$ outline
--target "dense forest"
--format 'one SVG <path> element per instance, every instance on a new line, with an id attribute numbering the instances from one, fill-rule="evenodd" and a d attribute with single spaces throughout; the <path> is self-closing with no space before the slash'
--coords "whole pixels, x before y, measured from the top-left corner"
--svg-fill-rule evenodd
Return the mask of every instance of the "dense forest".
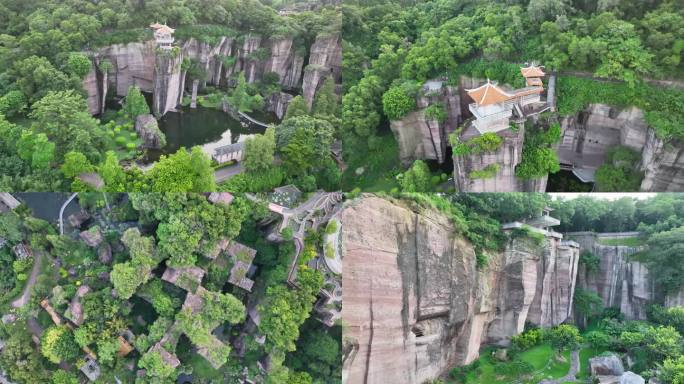
<path id="1" fill-rule="evenodd" d="M 684 50 L 684 4 L 679 0 L 607 0 L 603 1 L 563 0 L 498 1 L 492 0 L 445 0 L 418 2 L 365 1 L 345 1 L 343 8 L 344 60 L 343 138 L 354 148 L 367 148 L 372 155 L 367 161 L 376 178 L 395 176 L 401 170 L 393 169 L 386 159 L 396 147 L 386 128 L 388 120 L 399 119 L 416 107 L 415 98 L 424 81 L 440 77 L 457 84 L 459 75 L 487 78 L 520 87 L 519 64 L 529 62 L 541 63 L 550 71 L 558 71 L 558 113 L 562 116 L 576 113 L 591 103 L 600 102 L 619 107 L 634 105 L 644 110 L 647 123 L 665 140 L 684 138 L 681 122 L 684 118 L 684 92 L 644 84 L 644 79 L 681 79 L 684 72 L 682 57 Z M 558 160 L 551 150 L 526 150 L 517 176 L 525 178 L 558 170 Z M 615 169 L 604 172 L 604 189 L 609 190 L 626 174 L 615 175 Z M 355 160 L 353 154 L 348 154 L 351 164 Z M 585 77 L 597 77 L 604 81 L 596 81 Z"/>
<path id="2" fill-rule="evenodd" d="M 87 355 L 97 356 L 100 380 L 104 382 L 169 383 L 181 375 L 196 383 L 233 382 L 245 377 L 259 377 L 260 382 L 302 384 L 340 382 L 340 326 L 327 328 L 312 316 L 313 305 L 324 280 L 320 271 L 306 266 L 307 258 L 302 257 L 298 266 L 297 289 L 286 283 L 295 248 L 291 236 L 280 243 L 266 242 L 263 228 L 257 224 L 268 212 L 261 204 L 237 197 L 230 205 L 212 204 L 202 194 L 91 194 L 81 193 L 77 203 L 92 219 L 86 219 L 87 230 L 69 227 L 63 236 L 47 221 L 34 217 L 24 204 L 14 212 L 0 212 L 0 236 L 4 243 L 0 248 L 0 311 L 4 315 L 0 330 L 1 341 L 0 369 L 12 382 L 70 384 L 81 382 L 84 378 L 79 372 Z M 253 293 L 227 283 L 234 261 L 207 258 L 222 240 L 234 240 L 256 250 L 254 265 L 259 269 Z M 170 284 L 166 274 L 172 268 L 179 271 L 203 271 L 198 282 L 182 272 L 175 284 Z M 187 300 L 191 292 L 202 297 L 204 305 L 200 311 L 188 309 Z M 13 248 L 24 243 L 32 254 L 18 259 Z M 66 320 L 59 324 L 44 309 L 45 303 Z M 257 326 L 248 319 L 248 310 L 260 312 L 261 321 Z M 177 366 L 154 345 L 161 345 L 181 362 Z M 131 350 L 122 354 L 120 336 L 125 334 Z M 16 303 L 25 286 L 30 293 L 24 305 Z M 34 348 L 33 335 L 40 336 L 40 348 Z M 206 358 L 197 354 L 198 349 L 207 349 Z M 315 257 L 317 249 L 307 241 Z M 268 359 L 267 370 L 261 365 Z"/>
<path id="3" fill-rule="evenodd" d="M 0 149 L 0 189 L 42 191 L 94 189 L 77 177 L 84 173 L 96 173 L 103 179 L 105 191 L 201 191 L 216 190 L 213 173 L 217 165 L 197 149 L 186 148 L 162 157 L 153 172 L 145 173 L 130 163 L 143 155 L 139 150 L 141 141 L 133 127 L 136 117 L 151 111 L 137 87 L 131 87 L 120 111 L 93 117 L 88 113 L 82 81 L 90 70 L 92 53 L 102 46 L 149 40 L 153 36 L 148 24 L 155 21 L 173 25 L 178 40 L 193 38 L 203 42 L 215 42 L 222 36 L 242 38 L 247 35 L 257 35 L 265 39 L 290 38 L 297 49 L 306 51 L 318 36 L 340 33 L 341 19 L 334 3 L 322 3 L 308 11 L 309 2 L 238 0 L 214 1 L 80 1 L 23 1 L 3 0 L 0 4 Z M 311 108 L 298 95 L 291 103 L 291 110 L 284 118 L 296 117 L 280 128 L 277 141 L 257 135 L 247 150 L 246 173 L 224 189 L 264 190 L 290 180 L 307 190 L 320 186 L 335 188 L 340 177 L 333 161 L 327 157 L 320 159 L 321 148 L 329 148 L 339 126 L 336 88 L 330 79 L 318 92 Z M 276 85 L 278 79 L 270 75 L 257 82 L 247 84 L 242 72 L 233 75 L 236 85 L 230 89 L 207 89 L 208 94 L 200 97 L 200 105 L 217 108 L 223 100 L 241 112 L 263 108 L 263 99 L 281 88 Z M 207 76 L 201 67 L 192 61 L 184 60 L 182 66 L 190 78 L 200 79 Z M 277 10 L 304 5 L 304 10 L 281 16 Z M 283 165 L 269 170 L 275 152 L 283 157 Z M 106 59 L 99 64 L 99 70 L 106 73 L 113 65 Z M 315 140 L 311 134 L 313 129 L 319 131 Z M 225 57 L 226 64 L 235 58 Z"/>

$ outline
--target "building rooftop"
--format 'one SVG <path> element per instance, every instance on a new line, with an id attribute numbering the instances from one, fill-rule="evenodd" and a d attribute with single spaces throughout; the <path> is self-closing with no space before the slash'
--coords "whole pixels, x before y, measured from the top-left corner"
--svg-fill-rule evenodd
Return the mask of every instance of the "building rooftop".
<path id="1" fill-rule="evenodd" d="M 488 79 L 485 84 L 475 89 L 467 90 L 468 95 L 479 105 L 489 105 L 501 103 L 515 96 L 514 94 L 507 92 L 498 86 L 496 82 L 492 82 Z"/>
<path id="2" fill-rule="evenodd" d="M 176 31 L 175 30 L 164 24 L 156 23 L 154 23 L 150 25 L 150 28 L 155 29 L 153 30 L 158 31 L 164 33 L 173 33 Z"/>
<path id="3" fill-rule="evenodd" d="M 162 276 L 162 279 L 179 287 L 189 292 L 195 292 L 200 286 L 203 277 L 205 273 L 203 269 L 196 267 L 176 268 L 168 267 Z"/>
<path id="4" fill-rule="evenodd" d="M 526 80 L 526 84 L 529 86 L 543 87 L 543 81 L 539 78 L 527 78 Z"/>
<path id="5" fill-rule="evenodd" d="M 228 282 L 248 291 L 251 291 L 254 281 L 246 277 L 249 270 L 250 264 L 245 263 L 239 260 L 238 260 L 231 269 L 229 278 Z"/>
<path id="6" fill-rule="evenodd" d="M 543 68 L 532 64 L 527 67 L 521 67 L 521 73 L 524 77 L 529 78 L 545 77 L 545 74 L 541 68 Z"/>
<path id="7" fill-rule="evenodd" d="M 20 202 L 16 199 L 9 193 L 5 192 L 0 192 L 0 212 L 11 210 L 15 209 L 19 204 L 20 206 Z"/>
<path id="8" fill-rule="evenodd" d="M 100 368 L 97 362 L 90 356 L 86 356 L 85 360 L 85 364 L 80 367 L 80 371 L 87 376 L 90 381 L 95 381 L 99 378 L 100 374 Z"/>

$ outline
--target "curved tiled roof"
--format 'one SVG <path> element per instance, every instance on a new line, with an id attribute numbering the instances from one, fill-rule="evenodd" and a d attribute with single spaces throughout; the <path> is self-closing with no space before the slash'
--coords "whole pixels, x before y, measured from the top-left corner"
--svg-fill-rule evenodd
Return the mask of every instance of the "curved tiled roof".
<path id="1" fill-rule="evenodd" d="M 532 65 L 528 67 L 521 67 L 521 75 L 527 78 L 530 77 L 543 77 L 546 75 L 545 74 L 541 68 L 534 65 Z"/>
<path id="2" fill-rule="evenodd" d="M 515 96 L 515 95 L 507 92 L 488 80 L 487 83 L 475 89 L 467 90 L 468 95 L 479 105 L 486 105 L 497 104 L 505 101 Z"/>

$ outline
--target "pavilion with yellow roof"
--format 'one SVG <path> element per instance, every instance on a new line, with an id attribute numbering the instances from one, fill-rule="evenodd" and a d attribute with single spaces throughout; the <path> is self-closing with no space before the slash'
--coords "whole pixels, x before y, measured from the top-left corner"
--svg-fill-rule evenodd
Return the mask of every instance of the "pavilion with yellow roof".
<path id="1" fill-rule="evenodd" d="M 520 119 L 526 119 L 525 107 L 531 104 L 541 103 L 541 95 L 544 90 L 542 79 L 545 75 L 541 67 L 533 65 L 521 68 L 521 74 L 526 80 L 526 87 L 520 89 L 508 90 L 489 80 L 483 85 L 477 88 L 466 90 L 469 96 L 474 102 L 469 105 L 469 109 L 475 118 L 473 125 L 482 134 L 489 132 L 497 132 L 509 128 L 511 117 L 515 115 Z"/>

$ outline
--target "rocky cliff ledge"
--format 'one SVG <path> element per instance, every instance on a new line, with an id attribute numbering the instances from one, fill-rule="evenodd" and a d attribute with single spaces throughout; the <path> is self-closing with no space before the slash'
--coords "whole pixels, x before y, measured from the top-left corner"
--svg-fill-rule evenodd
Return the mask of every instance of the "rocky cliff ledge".
<path id="1" fill-rule="evenodd" d="M 302 90 L 303 96 L 310 109 L 313 103 L 315 93 L 327 78 L 331 75 L 335 80 L 336 84 L 341 84 L 341 68 L 342 58 L 341 37 L 338 33 L 334 35 L 322 35 L 317 37 L 310 50 L 310 54 L 308 64 L 305 69 L 302 84 Z"/>
<path id="2" fill-rule="evenodd" d="M 644 172 L 644 178 L 640 187 L 641 191 L 657 192 L 678 191 L 684 190 L 684 143 L 680 142 L 665 143 L 655 135 L 655 131 L 646 124 L 643 111 L 634 107 L 621 110 L 602 104 L 592 104 L 578 114 L 564 118 L 561 124 L 563 135 L 558 150 L 559 160 L 563 163 L 587 169 L 595 169 L 602 165 L 608 148 L 618 145 L 629 147 L 641 153 L 642 157 L 640 169 Z"/>
<path id="3" fill-rule="evenodd" d="M 417 101 L 417 110 L 410 113 L 402 119 L 391 121 L 391 129 L 399 144 L 401 162 L 405 166 L 409 166 L 415 159 L 424 159 L 437 160 L 440 164 L 447 160 L 448 135 L 455 130 L 461 120 L 461 105 L 458 87 L 449 86 L 440 81 L 432 81 L 427 83 Z M 442 121 L 426 116 L 426 112 L 431 104 L 443 107 L 446 114 L 446 119 Z"/>
<path id="4" fill-rule="evenodd" d="M 346 324 L 344 336 L 343 383 L 418 383 L 434 378 L 453 365 L 469 363 L 478 357 L 481 344 L 490 343 L 506 345 L 510 337 L 522 331 L 526 320 L 542 326 L 553 326 L 566 320 L 571 311 L 579 254 L 576 243 L 561 241 L 559 236 L 550 236 L 540 245 L 527 238 L 512 239 L 503 252 L 491 256 L 487 267 L 477 270 L 474 248 L 442 213 L 430 210 L 413 211 L 402 204 L 367 195 L 347 204 L 340 216 L 343 226 L 343 251 L 345 260 L 343 317 Z"/>
<path id="5" fill-rule="evenodd" d="M 521 162 L 524 142 L 524 128 L 517 130 L 510 129 L 497 133 L 505 140 L 496 152 L 456 156 L 452 160 L 448 158 L 448 136 L 456 130 L 470 114 L 467 109 L 471 100 L 464 90 L 478 87 L 487 81 L 461 75 L 458 86 L 448 85 L 444 79 L 434 79 L 425 83 L 417 100 L 417 109 L 401 119 L 392 121 L 390 125 L 399 146 L 400 160 L 404 166 L 408 166 L 416 159 L 436 160 L 440 163 L 447 161 L 454 161 L 454 177 L 456 189 L 462 192 L 509 192 L 513 191 L 534 192 L 545 192 L 547 178 L 528 180 L 517 179 L 514 168 Z M 439 121 L 425 114 L 431 106 L 439 106 L 445 113 L 445 121 Z M 460 141 L 466 141 L 480 135 L 474 127 L 470 126 L 459 134 Z M 498 171 L 491 177 L 472 177 L 472 175 L 489 167 L 498 167 Z"/>
<path id="6" fill-rule="evenodd" d="M 261 80 L 265 74 L 277 73 L 280 84 L 286 89 L 301 89 L 308 103 L 312 103 L 316 91 L 328 76 L 333 76 L 337 83 L 341 83 L 341 42 L 339 36 L 318 36 L 310 48 L 309 60 L 306 64 L 306 50 L 293 46 L 293 40 L 288 38 L 268 39 L 249 35 L 241 38 L 223 37 L 214 45 L 192 39 L 180 43 L 180 52 L 176 57 L 179 62 L 185 58 L 197 61 L 206 71 L 207 77 L 202 86 L 210 85 L 217 86 L 226 84 L 229 77 L 243 70 L 249 83 Z M 126 96 L 129 86 L 134 85 L 157 96 L 160 108 L 157 112 L 162 115 L 179 103 L 186 86 L 185 75 L 175 63 L 168 60 L 161 62 L 153 40 L 148 42 L 112 45 L 91 53 L 96 64 L 107 58 L 112 64 L 112 68 L 105 75 L 96 65 L 82 83 L 88 97 L 89 110 L 93 114 L 101 113 L 103 106 L 100 100 L 104 100 L 108 88 L 113 89 L 117 97 Z M 174 68 L 173 72 L 169 74 L 169 68 Z M 158 79 L 157 73 L 165 78 Z M 282 109 L 283 103 L 275 109 Z"/>
<path id="7" fill-rule="evenodd" d="M 521 163 L 524 143 L 525 130 L 523 126 L 517 130 L 508 129 L 497 133 L 503 140 L 502 145 L 495 151 L 476 154 L 454 156 L 454 178 L 457 190 L 463 192 L 545 192 L 546 188 L 547 176 L 539 179 L 524 180 L 517 177 L 515 171 L 517 165 Z M 474 177 L 473 173 L 493 166 L 499 169 L 493 177 L 483 178 Z M 473 126 L 461 135 L 461 140 L 468 140 L 479 134 Z"/>
<path id="8" fill-rule="evenodd" d="M 604 307 L 619 308 L 628 320 L 646 320 L 646 306 L 656 298 L 655 287 L 646 267 L 641 263 L 630 260 L 630 256 L 639 251 L 640 247 L 601 245 L 598 239 L 614 239 L 627 236 L 634 236 L 636 233 L 609 233 L 575 232 L 566 234 L 566 236 L 578 242 L 582 252 L 589 251 L 599 258 L 599 266 L 597 271 L 587 271 L 585 265 L 580 265 L 580 271 L 578 275 L 578 286 L 583 289 L 595 292 L 602 298 Z"/>

